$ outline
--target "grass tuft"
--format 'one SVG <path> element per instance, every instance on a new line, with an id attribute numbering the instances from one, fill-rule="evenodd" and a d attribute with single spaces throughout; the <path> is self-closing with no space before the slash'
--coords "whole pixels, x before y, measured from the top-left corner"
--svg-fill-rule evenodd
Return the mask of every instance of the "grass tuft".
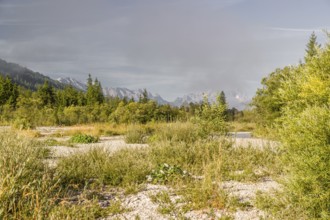
<path id="1" fill-rule="evenodd" d="M 69 142 L 74 143 L 88 144 L 89 143 L 95 143 L 99 141 L 99 138 L 91 135 L 83 134 L 77 134 L 73 136 L 72 136 L 69 141 Z"/>

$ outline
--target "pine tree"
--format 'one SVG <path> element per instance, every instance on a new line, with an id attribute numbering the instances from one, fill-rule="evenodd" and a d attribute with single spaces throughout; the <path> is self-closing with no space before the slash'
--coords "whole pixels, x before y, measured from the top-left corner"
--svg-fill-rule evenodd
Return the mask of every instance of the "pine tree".
<path id="1" fill-rule="evenodd" d="M 309 41 L 306 47 L 307 47 L 305 51 L 306 51 L 305 60 L 305 62 L 307 62 L 309 61 L 318 54 L 318 50 L 320 49 L 321 45 L 317 43 L 317 35 L 316 37 L 315 32 L 313 32 L 310 37 Z"/>
<path id="2" fill-rule="evenodd" d="M 97 79 L 97 77 L 94 81 L 94 84 L 93 82 L 90 73 L 87 82 L 87 86 L 86 99 L 87 105 L 89 105 L 100 104 L 104 102 L 104 97 L 102 89 L 101 84 Z"/>
<path id="3" fill-rule="evenodd" d="M 50 106 L 54 105 L 56 101 L 55 97 L 55 93 L 53 88 L 50 84 L 49 86 L 49 82 L 46 80 L 42 86 L 38 88 L 37 93 L 38 98 L 42 101 L 41 102 L 42 106 L 50 105 Z"/>
<path id="4" fill-rule="evenodd" d="M 217 101 L 223 105 L 227 106 L 226 97 L 224 91 L 221 91 L 220 95 L 216 98 L 220 99 Z"/>
<path id="5" fill-rule="evenodd" d="M 103 103 L 105 98 L 104 97 L 102 88 L 101 83 L 97 80 L 99 79 L 95 78 L 94 85 L 95 89 L 94 87 L 95 90 L 96 100 L 99 104 Z"/>
<path id="6" fill-rule="evenodd" d="M 0 75 L 0 105 L 8 104 L 13 107 L 15 107 L 17 102 L 17 99 L 19 94 L 17 85 L 11 82 L 11 80 L 8 76 L 5 78 Z"/>

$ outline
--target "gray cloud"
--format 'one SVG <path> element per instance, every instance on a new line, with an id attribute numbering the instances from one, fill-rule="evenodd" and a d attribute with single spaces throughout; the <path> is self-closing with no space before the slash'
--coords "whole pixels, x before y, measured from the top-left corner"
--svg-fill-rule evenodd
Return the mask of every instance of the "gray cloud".
<path id="1" fill-rule="evenodd" d="M 84 81 L 90 72 L 102 81 L 104 86 L 119 86 L 133 88 L 147 88 L 167 98 L 173 98 L 188 92 L 212 90 L 240 91 L 252 96 L 261 78 L 278 66 L 297 63 L 303 57 L 304 47 L 310 33 L 306 31 L 288 31 L 288 27 L 294 30 L 314 30 L 311 26 L 303 27 L 304 19 L 298 24 L 288 20 L 289 26 L 282 27 L 282 21 L 268 20 L 266 11 L 261 14 L 260 10 L 269 10 L 270 6 L 258 0 L 224 0 L 220 1 L 178 0 L 159 1 L 151 0 L 132 1 L 126 0 L 117 1 L 59 0 L 55 1 L 41 0 L 20 1 L 16 0 L 1 0 L 0 5 L 0 57 L 26 66 L 54 77 L 69 75 Z M 287 3 L 283 1 L 271 1 L 275 8 L 285 7 Z M 322 17 L 322 10 L 317 17 Z M 323 7 L 328 6 L 324 2 Z"/>

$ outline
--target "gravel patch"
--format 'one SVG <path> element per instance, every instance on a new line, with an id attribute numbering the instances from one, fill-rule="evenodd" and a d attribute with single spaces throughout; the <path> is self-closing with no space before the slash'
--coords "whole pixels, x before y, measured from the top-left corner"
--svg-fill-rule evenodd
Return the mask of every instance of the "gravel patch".
<path id="1" fill-rule="evenodd" d="M 252 147 L 261 149 L 268 148 L 268 147 L 274 150 L 275 150 L 278 148 L 279 144 L 278 142 L 268 140 L 257 138 L 231 138 L 231 140 L 233 143 L 233 147 L 244 147 L 242 148 Z"/>
<path id="2" fill-rule="evenodd" d="M 230 196 L 235 196 L 239 198 L 241 202 L 248 202 L 252 203 L 255 198 L 256 194 L 258 191 L 262 192 L 269 193 L 272 191 L 280 189 L 280 184 L 273 180 L 269 178 L 265 178 L 263 181 L 252 183 L 247 183 L 235 181 L 227 181 L 223 182 L 220 184 L 224 190 L 228 192 Z"/>
<path id="3" fill-rule="evenodd" d="M 169 218 L 160 214 L 157 210 L 159 205 L 152 202 L 150 196 L 155 195 L 160 192 L 164 191 L 169 192 L 170 190 L 167 186 L 154 185 L 148 184 L 145 189 L 134 195 L 129 195 L 123 198 L 122 202 L 122 206 L 129 210 L 129 211 L 122 214 L 119 214 L 105 218 L 104 220 L 121 219 L 134 219 L 139 217 L 141 219 L 147 219 L 164 220 Z"/>
<path id="4" fill-rule="evenodd" d="M 126 196 L 121 199 L 123 208 L 124 207 L 130 210 L 122 214 L 113 215 L 101 220 L 124 219 L 134 219 L 138 218 L 142 219 L 155 220 L 181 219 L 204 220 L 222 218 L 225 214 L 225 212 L 221 210 L 204 210 L 190 211 L 186 213 L 177 213 L 180 212 L 180 207 L 183 203 L 180 203 L 181 197 L 174 193 L 173 189 L 163 185 L 157 185 L 147 184 L 145 189 L 134 195 L 130 195 Z M 160 205 L 152 201 L 151 196 L 155 195 L 160 192 L 164 192 L 168 193 L 171 200 L 174 205 L 175 203 L 175 209 L 174 214 L 162 214 L 158 212 Z"/>
<path id="5" fill-rule="evenodd" d="M 145 144 L 128 144 L 124 141 L 124 137 L 120 136 L 117 137 L 101 137 L 99 143 L 85 144 L 75 144 L 75 147 L 59 146 L 55 146 L 49 147 L 51 148 L 53 157 L 63 157 L 68 156 L 74 153 L 82 153 L 87 152 L 92 149 L 98 148 L 107 150 L 110 153 L 123 149 L 128 148 L 135 148 L 146 147 L 149 145 Z"/>

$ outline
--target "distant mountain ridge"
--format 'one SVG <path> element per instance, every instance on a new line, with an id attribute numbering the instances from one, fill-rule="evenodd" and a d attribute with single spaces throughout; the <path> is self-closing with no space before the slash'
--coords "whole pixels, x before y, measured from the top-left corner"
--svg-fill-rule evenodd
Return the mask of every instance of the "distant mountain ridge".
<path id="1" fill-rule="evenodd" d="M 9 76 L 13 82 L 25 88 L 32 90 L 37 90 L 38 86 L 43 85 L 45 81 L 48 81 L 50 85 L 58 89 L 63 89 L 67 85 L 71 85 L 77 89 L 83 91 L 87 91 L 87 85 L 73 78 L 69 77 L 62 77 L 55 80 L 38 72 L 35 72 L 25 67 L 23 67 L 17 64 L 8 62 L 4 60 L 0 59 L 0 75 Z M 207 96 L 210 102 L 214 102 L 216 98 L 220 91 L 209 91 L 207 92 L 191 93 L 182 97 L 179 97 L 172 102 L 170 102 L 164 99 L 159 95 L 148 92 L 148 96 L 151 100 L 155 100 L 159 104 L 169 104 L 175 106 L 189 105 L 189 103 L 201 103 L 203 100 L 205 95 Z M 131 90 L 126 88 L 118 88 L 104 87 L 103 90 L 104 95 L 110 97 L 117 97 L 122 98 L 133 99 L 137 101 L 141 97 L 143 93 L 142 89 L 135 90 Z M 225 94 L 230 107 L 234 107 L 240 109 L 244 109 L 247 105 L 249 103 L 250 99 L 243 95 L 238 92 L 233 92 Z"/>
<path id="2" fill-rule="evenodd" d="M 13 82 L 17 84 L 18 85 L 31 90 L 37 90 L 38 86 L 43 85 L 45 81 L 48 81 L 50 85 L 56 88 L 61 89 L 65 87 L 65 85 L 56 80 L 54 80 L 49 77 L 21 66 L 17 64 L 8 62 L 4 60 L 0 59 L 0 75 L 5 76 L 9 76 Z"/>
<path id="3" fill-rule="evenodd" d="M 191 93 L 182 97 L 179 97 L 172 102 L 167 101 L 157 94 L 153 95 L 152 93 L 148 92 L 148 96 L 151 100 L 155 100 L 159 104 L 169 104 L 173 106 L 186 106 L 192 103 L 201 103 L 206 95 L 211 103 L 216 101 L 216 98 L 221 91 L 206 91 L 208 92 Z M 103 90 L 104 95 L 108 97 L 118 97 L 122 99 L 126 97 L 128 99 L 133 99 L 137 101 L 143 93 L 142 89 L 135 90 L 131 90 L 126 88 L 118 88 L 104 87 Z M 231 92 L 230 95 L 226 94 L 227 101 L 230 107 L 234 107 L 240 109 L 244 109 L 248 103 L 249 99 L 243 95 L 238 92 Z M 71 85 L 86 92 L 87 85 L 75 79 L 68 77 L 64 78 L 57 79 L 62 83 Z"/>
<path id="4" fill-rule="evenodd" d="M 131 99 L 133 98 L 136 101 L 138 101 L 140 97 L 141 97 L 143 93 L 142 89 L 135 90 L 131 90 L 126 88 L 121 88 L 103 87 L 103 94 L 107 97 L 118 97 L 122 99 L 124 98 Z M 80 82 L 80 81 L 70 77 L 62 77 L 57 79 L 60 82 L 65 84 L 70 85 L 80 90 L 86 91 L 88 86 L 84 83 Z M 165 100 L 159 95 L 158 94 L 154 95 L 152 93 L 148 92 L 148 96 L 151 100 L 155 100 L 158 104 L 168 104 L 170 103 Z"/>
<path id="5" fill-rule="evenodd" d="M 73 78 L 69 77 L 61 77 L 56 80 L 66 85 L 70 85 L 79 90 L 85 91 L 87 90 L 87 86 L 86 84 L 79 81 Z"/>
<path id="6" fill-rule="evenodd" d="M 143 90 L 141 89 L 136 90 L 132 90 L 125 88 L 112 88 L 104 87 L 103 90 L 104 95 L 110 97 L 115 97 L 132 99 L 133 98 L 136 102 L 142 96 L 143 92 Z M 165 100 L 159 95 L 158 94 L 154 95 L 148 91 L 147 90 L 149 99 L 156 101 L 159 104 L 169 104 L 169 102 Z"/>
<path id="7" fill-rule="evenodd" d="M 220 91 L 213 91 L 209 91 L 192 93 L 182 96 L 184 97 L 179 97 L 172 102 L 172 105 L 176 106 L 189 105 L 189 103 L 202 103 L 204 99 L 205 95 L 207 97 L 210 103 L 214 103 L 216 101 L 217 97 L 220 93 Z M 231 91 L 233 92 L 226 93 L 226 100 L 230 108 L 234 107 L 238 109 L 243 109 L 247 106 L 250 101 L 250 99 L 246 96 L 245 95 L 240 93 L 241 92 Z"/>

